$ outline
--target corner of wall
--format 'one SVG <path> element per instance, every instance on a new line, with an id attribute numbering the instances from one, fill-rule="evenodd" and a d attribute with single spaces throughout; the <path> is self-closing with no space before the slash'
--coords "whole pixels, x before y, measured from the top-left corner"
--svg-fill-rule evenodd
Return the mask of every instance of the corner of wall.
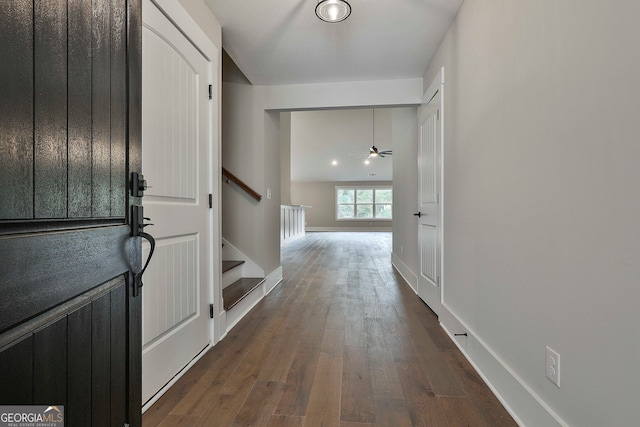
<path id="1" fill-rule="evenodd" d="M 400 258 L 396 253 L 392 253 L 392 264 L 405 281 L 412 289 L 417 294 L 417 286 L 418 280 L 417 276 Z"/>

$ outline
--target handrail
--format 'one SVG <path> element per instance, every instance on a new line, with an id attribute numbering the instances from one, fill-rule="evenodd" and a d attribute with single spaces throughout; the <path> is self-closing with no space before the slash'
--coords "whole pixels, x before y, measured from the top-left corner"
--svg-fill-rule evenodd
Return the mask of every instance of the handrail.
<path id="1" fill-rule="evenodd" d="M 258 193 L 237 177 L 222 166 L 222 174 L 228 178 L 228 182 L 231 181 L 233 182 L 246 192 L 257 201 L 262 201 L 263 196 Z"/>

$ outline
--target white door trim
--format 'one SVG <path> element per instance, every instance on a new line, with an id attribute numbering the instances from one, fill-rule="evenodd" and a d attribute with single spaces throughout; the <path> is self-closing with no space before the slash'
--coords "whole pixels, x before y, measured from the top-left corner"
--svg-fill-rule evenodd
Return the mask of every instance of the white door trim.
<path id="1" fill-rule="evenodd" d="M 216 62 L 220 53 L 220 49 L 214 44 L 179 2 L 178 0 L 151 0 L 174 24 L 191 42 L 205 57 L 210 62 Z"/>
<path id="2" fill-rule="evenodd" d="M 440 135 L 437 150 L 439 150 L 440 164 L 439 170 L 440 176 L 440 183 L 437 189 L 439 196 L 439 201 L 440 217 L 439 221 L 440 227 L 438 239 L 440 255 L 439 258 L 439 277 L 440 307 L 444 302 L 445 279 L 444 266 L 444 227 L 445 223 L 444 210 L 445 193 L 444 192 L 444 177 L 445 157 L 444 146 L 445 134 L 444 130 L 445 120 L 444 89 L 445 78 L 444 75 L 444 67 L 441 67 L 428 88 L 424 93 L 422 100 L 422 105 L 427 105 L 435 96 L 439 97 L 440 122 L 439 126 Z"/>
<path id="3" fill-rule="evenodd" d="M 200 27 L 178 0 L 150 0 L 185 36 L 202 54 L 209 63 L 210 82 L 213 86 L 213 99 L 209 101 L 209 110 L 208 115 L 210 122 L 212 148 L 208 162 L 211 166 L 209 173 L 210 192 L 213 196 L 210 223 L 211 232 L 209 253 L 212 257 L 212 268 L 209 273 L 213 280 L 210 299 L 214 304 L 214 323 L 210 333 L 211 344 L 215 345 L 226 333 L 226 325 L 222 300 L 222 276 L 220 268 L 221 264 L 221 202 L 220 197 L 222 193 L 220 172 L 222 167 L 221 160 L 221 108 L 221 62 L 222 58 L 221 47 L 216 46 L 213 42 Z"/>

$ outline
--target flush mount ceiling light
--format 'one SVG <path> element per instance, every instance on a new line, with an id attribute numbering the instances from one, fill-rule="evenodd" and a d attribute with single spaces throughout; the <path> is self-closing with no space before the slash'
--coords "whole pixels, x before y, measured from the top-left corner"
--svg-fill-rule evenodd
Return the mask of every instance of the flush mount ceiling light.
<path id="1" fill-rule="evenodd" d="M 319 0 L 315 10 L 315 12 L 318 18 L 326 22 L 333 23 L 341 22 L 348 18 L 351 13 L 351 7 L 346 0 Z"/>

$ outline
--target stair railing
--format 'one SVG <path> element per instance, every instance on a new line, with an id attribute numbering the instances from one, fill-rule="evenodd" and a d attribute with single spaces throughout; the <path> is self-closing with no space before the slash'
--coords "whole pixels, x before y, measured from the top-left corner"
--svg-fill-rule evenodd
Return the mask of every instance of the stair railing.
<path id="1" fill-rule="evenodd" d="M 263 196 L 258 193 L 245 183 L 236 176 L 223 167 L 222 168 L 222 173 L 227 179 L 227 183 L 233 182 L 235 184 L 243 190 L 253 198 L 258 201 L 262 200 Z"/>

